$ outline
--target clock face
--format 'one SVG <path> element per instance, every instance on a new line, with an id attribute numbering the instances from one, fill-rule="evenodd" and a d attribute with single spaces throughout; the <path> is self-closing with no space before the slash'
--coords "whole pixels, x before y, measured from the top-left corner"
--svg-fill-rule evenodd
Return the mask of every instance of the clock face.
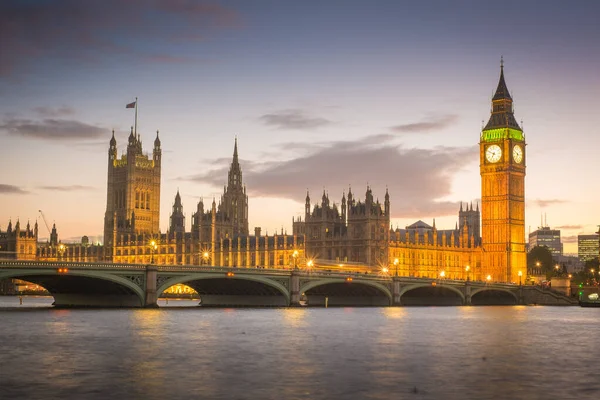
<path id="1" fill-rule="evenodd" d="M 492 145 L 488 147 L 487 148 L 485 154 L 487 161 L 491 163 L 495 163 L 499 161 L 501 159 L 502 153 L 500 146 L 496 145 Z"/>
<path id="2" fill-rule="evenodd" d="M 520 145 L 515 145 L 513 148 L 513 158 L 516 163 L 519 164 L 522 162 L 523 158 L 523 151 Z"/>

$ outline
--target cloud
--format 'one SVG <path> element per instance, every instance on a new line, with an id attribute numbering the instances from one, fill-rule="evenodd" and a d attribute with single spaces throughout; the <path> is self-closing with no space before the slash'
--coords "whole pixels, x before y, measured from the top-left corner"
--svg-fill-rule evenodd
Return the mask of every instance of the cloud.
<path id="1" fill-rule="evenodd" d="M 77 61 L 98 62 L 111 59 L 115 55 L 159 62 L 172 62 L 182 55 L 174 53 L 169 44 L 175 41 L 180 42 L 200 43 L 199 39 L 210 35 L 216 29 L 241 27 L 241 18 L 237 12 L 220 5 L 187 0 L 85 0 L 63 0 L 59 2 L 28 2 L 0 1 L 0 47 L 3 51 L 0 57 L 0 77 L 13 75 L 26 70 L 28 66 L 40 63 L 40 59 L 52 58 L 67 62 Z"/>
<path id="2" fill-rule="evenodd" d="M 393 132 L 400 133 L 422 133 L 441 130 L 446 128 L 454 124 L 458 119 L 457 115 L 449 114 L 451 115 L 436 116 L 432 117 L 428 120 L 415 123 L 404 124 L 393 126 L 390 128 Z"/>
<path id="3" fill-rule="evenodd" d="M 0 184 L 0 193 L 3 194 L 28 194 L 29 192 L 17 186 L 5 184 Z"/>
<path id="4" fill-rule="evenodd" d="M 66 106 L 62 106 L 58 108 L 46 107 L 38 107 L 34 108 L 35 112 L 44 117 L 59 117 L 72 115 L 76 112 L 73 108 Z"/>
<path id="5" fill-rule="evenodd" d="M 541 208 L 544 208 L 553 205 L 558 204 L 562 204 L 567 202 L 566 200 L 556 199 L 535 199 L 533 200 L 529 200 L 529 203 L 532 204 L 536 205 Z"/>
<path id="6" fill-rule="evenodd" d="M 583 225 L 563 225 L 561 226 L 556 226 L 555 229 L 572 230 L 581 230 L 583 229 Z"/>
<path id="7" fill-rule="evenodd" d="M 77 191 L 94 190 L 95 188 L 90 186 L 76 185 L 70 185 L 66 186 L 42 186 L 38 188 L 42 190 L 55 191 L 68 192 L 73 191 Z"/>
<path id="8" fill-rule="evenodd" d="M 578 241 L 578 235 L 571 235 L 567 236 L 561 236 L 561 241 L 563 244 L 566 243 L 577 243 Z"/>
<path id="9" fill-rule="evenodd" d="M 64 141 L 75 140 L 85 140 L 106 137 L 108 131 L 107 129 L 72 120 L 46 119 L 41 121 L 37 121 L 22 119 L 9 119 L 2 122 L 0 129 L 5 131 L 10 135 L 36 139 Z"/>
<path id="10" fill-rule="evenodd" d="M 261 121 L 266 125 L 275 127 L 279 129 L 296 129 L 300 130 L 305 129 L 313 129 L 328 125 L 330 125 L 332 122 L 324 118 L 318 117 L 312 117 L 307 115 L 302 110 L 292 109 L 287 110 L 275 111 L 274 113 L 262 115 L 259 119 Z"/>
<path id="11" fill-rule="evenodd" d="M 353 184 L 352 189 L 357 199 L 363 199 L 367 183 L 373 188 L 374 196 L 383 201 L 386 185 L 390 189 L 392 218 L 455 215 L 458 209 L 458 203 L 443 200 L 451 193 L 452 176 L 469 163 L 478 161 L 478 148 L 474 146 L 468 147 L 423 149 L 407 148 L 394 144 L 390 135 L 375 135 L 352 141 L 341 141 L 325 143 L 297 158 L 281 161 L 241 163 L 249 195 L 290 199 L 303 203 L 307 188 L 311 189 L 312 204 L 320 200 L 322 187 L 327 188 L 331 201 L 339 201 L 344 190 L 348 191 L 348 185 Z M 210 164 L 218 166 L 205 173 L 179 178 L 220 187 L 226 178 L 229 165 L 220 160 Z"/>

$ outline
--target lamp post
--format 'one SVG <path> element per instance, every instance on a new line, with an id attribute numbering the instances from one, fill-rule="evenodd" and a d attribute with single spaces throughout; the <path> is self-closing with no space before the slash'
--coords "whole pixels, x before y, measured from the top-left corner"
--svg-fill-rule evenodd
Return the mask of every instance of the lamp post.
<path id="1" fill-rule="evenodd" d="M 65 245 L 61 243 L 60 243 L 58 247 L 59 259 L 59 261 L 61 261 L 63 257 L 64 253 L 66 249 Z"/>
<path id="2" fill-rule="evenodd" d="M 492 278 L 491 275 L 488 274 L 486 278 L 486 283 L 489 283 L 490 282 Z"/>
<path id="3" fill-rule="evenodd" d="M 518 271 L 519 281 L 519 286 L 523 285 L 522 284 L 522 271 L 520 270 Z"/>
<path id="4" fill-rule="evenodd" d="M 157 250 L 158 246 L 157 242 L 154 239 L 150 241 L 149 246 L 150 244 L 151 256 L 151 264 L 154 264 L 154 252 Z"/>
<path id="5" fill-rule="evenodd" d="M 209 255 L 208 251 L 204 251 L 202 254 L 202 265 L 208 265 Z"/>
<path id="6" fill-rule="evenodd" d="M 535 266 L 536 264 L 536 274 L 541 274 L 541 271 L 539 271 L 540 265 L 541 265 L 539 261 L 536 261 Z"/>
<path id="7" fill-rule="evenodd" d="M 297 259 L 299 254 L 298 250 L 294 250 L 293 254 L 292 254 L 294 262 L 294 270 L 296 270 L 298 269 L 297 264 Z"/>
<path id="8" fill-rule="evenodd" d="M 308 270 L 310 273 L 311 268 L 313 267 L 314 263 L 312 259 L 309 259 L 306 264 Z"/>
<path id="9" fill-rule="evenodd" d="M 393 263 L 395 267 L 395 276 L 398 277 L 398 271 L 399 259 L 397 258 L 395 258 Z"/>
<path id="10" fill-rule="evenodd" d="M 470 267 L 468 264 L 465 268 L 465 269 L 467 276 L 467 281 L 471 280 L 469 278 L 469 276 Z"/>
<path id="11" fill-rule="evenodd" d="M 444 279 L 445 277 L 445 272 L 446 271 L 442 270 L 439 275 L 441 279 Z"/>

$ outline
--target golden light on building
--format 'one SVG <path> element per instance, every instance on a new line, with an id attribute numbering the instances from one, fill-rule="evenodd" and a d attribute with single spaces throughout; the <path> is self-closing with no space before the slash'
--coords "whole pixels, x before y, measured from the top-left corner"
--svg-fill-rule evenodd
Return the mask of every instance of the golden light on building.
<path id="1" fill-rule="evenodd" d="M 190 295 L 198 294 L 196 290 L 195 290 L 191 287 L 184 284 L 178 284 L 171 286 L 162 293 L 175 295 L 179 294 L 183 294 Z"/>

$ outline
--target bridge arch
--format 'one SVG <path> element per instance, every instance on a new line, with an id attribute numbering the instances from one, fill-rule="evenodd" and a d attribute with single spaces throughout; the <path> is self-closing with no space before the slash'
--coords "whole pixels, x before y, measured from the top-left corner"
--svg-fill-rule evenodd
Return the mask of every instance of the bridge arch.
<path id="1" fill-rule="evenodd" d="M 505 288 L 493 287 L 481 287 L 471 291 L 471 303 L 475 305 L 479 302 L 477 294 L 485 294 L 486 292 L 491 295 L 492 294 L 502 294 L 496 299 L 488 299 L 488 301 L 480 300 L 482 301 L 481 305 L 514 305 L 519 304 L 519 299 L 517 294 L 510 290 Z M 504 299 L 500 298 L 504 295 Z M 511 297 L 505 296 L 507 295 Z"/>
<path id="2" fill-rule="evenodd" d="M 222 273 L 194 273 L 192 274 L 182 275 L 171 277 L 160 284 L 157 288 L 157 296 L 161 294 L 171 286 L 178 284 L 185 284 L 197 290 L 200 295 L 202 305 L 229 305 L 288 306 L 290 303 L 290 294 L 287 288 L 281 283 L 268 277 L 235 273 L 234 276 L 229 277 Z M 261 299 L 254 296 L 248 296 L 232 294 L 226 299 L 225 297 L 213 294 L 203 294 L 201 289 L 199 290 L 198 285 L 194 285 L 194 282 L 204 281 L 215 280 L 238 282 L 245 281 L 263 285 L 269 288 L 277 294 L 284 298 L 280 300 L 270 296 L 263 296 L 265 301 L 261 303 Z"/>
<path id="3" fill-rule="evenodd" d="M 133 281 L 125 277 L 107 272 L 78 270 L 70 269 L 66 274 L 50 269 L 32 269 L 30 270 L 6 270 L 0 271 L 0 279 L 20 279 L 37 284 L 47 290 L 55 299 L 54 306 L 74 306 L 105 307 L 122 306 L 129 307 L 143 307 L 145 299 L 144 289 Z M 102 287 L 106 292 L 114 293 L 107 295 L 101 292 L 95 293 L 90 288 L 97 288 Z"/>
<path id="4" fill-rule="evenodd" d="M 361 286 L 373 289 L 376 291 L 372 292 L 370 296 L 366 292 L 364 297 L 383 297 L 385 298 L 385 303 L 377 304 L 361 304 L 363 303 L 354 304 L 350 303 L 346 304 L 336 303 L 336 297 L 334 296 L 328 300 L 328 304 L 335 305 L 392 305 L 393 296 L 389 288 L 380 283 L 368 280 L 364 280 L 356 279 L 351 282 L 347 282 L 345 277 L 341 277 L 337 278 L 330 278 L 307 281 L 303 286 L 300 287 L 300 293 L 305 294 L 308 298 L 308 304 L 311 305 L 310 294 L 311 289 L 315 289 L 329 285 L 336 285 L 339 287 L 346 284 L 359 287 Z M 371 296 L 377 293 L 378 293 L 384 296 Z M 322 301 L 314 299 L 319 305 Z M 320 294 L 321 297 L 326 295 Z"/>
<path id="5" fill-rule="evenodd" d="M 401 288 L 399 294 L 401 304 L 406 305 L 465 305 L 465 295 L 461 290 L 454 286 L 441 284 L 436 282 L 435 286 L 430 282 L 428 283 L 420 283 L 410 284 Z M 432 301 L 424 302 L 421 304 L 411 304 L 406 296 L 403 300 L 404 295 L 412 291 L 426 291 L 431 292 L 433 298 L 435 294 L 441 294 L 445 291 L 457 296 L 461 304 L 453 304 L 446 301 L 440 301 L 439 304 Z M 452 297 L 450 296 L 439 296 L 440 300 L 443 297 Z"/>

